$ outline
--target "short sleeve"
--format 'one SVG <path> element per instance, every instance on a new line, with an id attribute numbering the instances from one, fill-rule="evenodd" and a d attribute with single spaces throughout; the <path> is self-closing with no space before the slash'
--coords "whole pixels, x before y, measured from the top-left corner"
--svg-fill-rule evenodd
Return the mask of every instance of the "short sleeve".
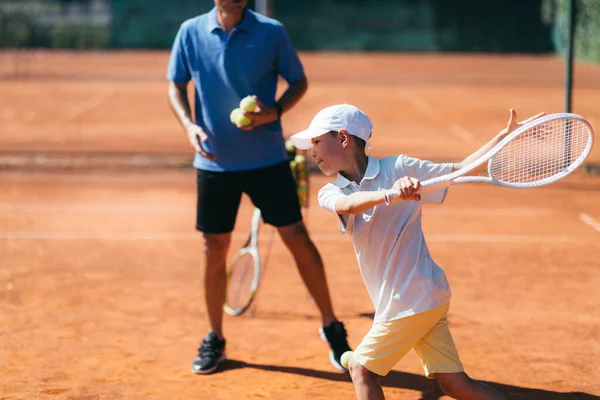
<path id="1" fill-rule="evenodd" d="M 304 70 L 298 55 L 283 25 L 279 26 L 277 41 L 277 47 L 276 68 L 278 73 L 289 83 L 294 83 L 302 80 L 305 76 Z"/>
<path id="2" fill-rule="evenodd" d="M 409 176 L 424 181 L 451 173 L 453 169 L 453 163 L 436 163 L 429 161 L 411 157 L 404 155 L 400 155 L 395 162 L 396 180 L 405 176 Z M 425 203 L 440 204 L 445 200 L 448 188 L 445 188 L 422 195 L 421 202 Z"/>
<path id="3" fill-rule="evenodd" d="M 353 215 L 341 215 L 337 213 L 335 208 L 337 201 L 341 198 L 347 196 L 339 188 L 332 184 L 328 184 L 319 190 L 318 197 L 319 205 L 323 208 L 333 213 L 338 217 L 339 223 L 339 228 L 341 233 L 344 234 L 350 229 L 353 221 Z"/>
<path id="4" fill-rule="evenodd" d="M 184 39 L 186 32 L 185 25 L 182 25 L 177 34 L 173 44 L 168 66 L 167 77 L 168 80 L 176 83 L 187 83 L 191 80 L 191 76 L 188 65 L 186 52 Z"/>

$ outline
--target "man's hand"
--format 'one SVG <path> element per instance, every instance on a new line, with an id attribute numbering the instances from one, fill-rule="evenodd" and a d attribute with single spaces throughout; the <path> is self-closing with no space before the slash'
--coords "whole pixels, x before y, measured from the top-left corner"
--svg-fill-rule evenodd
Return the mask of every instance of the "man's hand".
<path id="1" fill-rule="evenodd" d="M 278 119 L 277 110 L 275 107 L 269 107 L 265 105 L 262 101 L 255 96 L 252 96 L 255 98 L 257 106 L 256 110 L 253 112 L 245 112 L 244 115 L 252 120 L 251 124 L 244 126 L 240 126 L 239 129 L 249 131 L 259 126 L 270 123 Z"/>
<path id="2" fill-rule="evenodd" d="M 418 201 L 422 198 L 417 192 L 420 186 L 420 182 L 418 179 L 411 177 L 403 177 L 395 182 L 392 187 L 388 192 L 389 199 L 389 203 L 392 204 L 398 201 L 407 200 L 413 200 Z"/>
<path id="3" fill-rule="evenodd" d="M 201 143 L 208 141 L 208 137 L 201 127 L 195 124 L 191 123 L 186 127 L 188 138 L 191 144 L 195 151 L 205 158 L 211 161 L 215 161 L 216 157 L 212 153 L 206 152 Z"/>

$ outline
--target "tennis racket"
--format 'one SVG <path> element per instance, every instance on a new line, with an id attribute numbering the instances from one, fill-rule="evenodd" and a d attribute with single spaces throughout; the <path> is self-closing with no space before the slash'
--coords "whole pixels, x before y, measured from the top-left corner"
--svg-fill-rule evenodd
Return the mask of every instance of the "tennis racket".
<path id="1" fill-rule="evenodd" d="M 454 184 L 480 182 L 489 183 L 512 188 L 534 188 L 554 182 L 568 175 L 580 166 L 587 157 L 592 149 L 594 136 L 592 127 L 586 119 L 576 114 L 566 113 L 556 113 L 534 120 L 513 131 L 488 152 L 469 165 L 455 172 L 421 182 L 418 193 L 423 194 L 444 188 Z M 487 161 L 488 176 L 463 176 Z"/>
<path id="2" fill-rule="evenodd" d="M 261 218 L 261 212 L 257 207 L 253 212 L 250 235 L 235 257 L 233 262 L 227 272 L 227 282 L 226 297 L 224 305 L 224 311 L 231 316 L 239 316 L 246 312 L 251 306 L 260 283 L 261 273 L 261 259 L 258 246 L 258 237 Z"/>

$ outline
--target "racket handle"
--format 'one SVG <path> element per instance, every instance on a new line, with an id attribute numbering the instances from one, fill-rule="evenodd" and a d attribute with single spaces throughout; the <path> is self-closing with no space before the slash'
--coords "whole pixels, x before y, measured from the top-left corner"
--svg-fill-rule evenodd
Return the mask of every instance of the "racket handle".
<path id="1" fill-rule="evenodd" d="M 421 185 L 417 193 L 421 195 L 427 194 L 435 191 L 449 187 L 452 183 L 451 179 L 446 181 L 436 182 L 426 183 L 428 182 L 421 182 Z"/>

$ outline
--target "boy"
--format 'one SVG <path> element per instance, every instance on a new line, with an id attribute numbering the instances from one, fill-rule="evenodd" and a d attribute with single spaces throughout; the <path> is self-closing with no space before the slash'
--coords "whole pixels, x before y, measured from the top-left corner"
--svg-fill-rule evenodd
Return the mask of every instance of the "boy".
<path id="1" fill-rule="evenodd" d="M 438 164 L 402 155 L 378 159 L 365 155 L 373 126 L 367 115 L 354 106 L 345 104 L 328 107 L 319 112 L 306 130 L 290 137 L 295 146 L 301 149 L 312 149 L 312 156 L 322 172 L 327 176 L 337 174 L 337 180 L 322 187 L 318 195 L 320 205 L 338 216 L 341 232 L 351 234 L 361 273 L 376 311 L 372 328 L 350 357 L 349 368 L 358 400 L 385 399 L 378 376 L 385 376 L 413 347 L 421 360 L 426 376 L 437 381 L 448 396 L 458 399 L 506 399 L 503 395 L 492 388 L 469 378 L 464 371 L 447 324 L 450 290 L 445 274 L 433 261 L 426 246 L 421 226 L 422 203 L 443 203 L 447 189 L 442 189 L 422 195 L 418 193 L 420 181 L 444 175 L 470 164 L 519 126 L 543 115 L 543 113 L 520 123 L 515 122 L 516 114 L 512 109 L 507 127 L 482 148 L 457 164 Z M 470 174 L 478 174 L 485 166 L 485 162 Z"/>

